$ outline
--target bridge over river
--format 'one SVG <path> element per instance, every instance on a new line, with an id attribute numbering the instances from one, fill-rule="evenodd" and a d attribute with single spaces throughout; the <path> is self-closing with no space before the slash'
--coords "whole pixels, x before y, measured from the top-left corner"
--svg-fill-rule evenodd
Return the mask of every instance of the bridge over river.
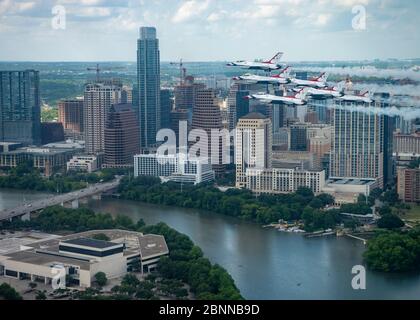
<path id="1" fill-rule="evenodd" d="M 7 209 L 0 211 L 0 221 L 6 220 L 10 220 L 16 217 L 20 217 L 23 219 L 29 219 L 31 213 L 41 210 L 47 207 L 58 205 L 62 205 L 70 202 L 77 201 L 80 199 L 104 193 L 118 187 L 120 181 L 120 177 L 110 182 L 93 184 L 83 189 L 63 194 L 56 195 L 42 199 L 22 204 L 17 207 Z"/>

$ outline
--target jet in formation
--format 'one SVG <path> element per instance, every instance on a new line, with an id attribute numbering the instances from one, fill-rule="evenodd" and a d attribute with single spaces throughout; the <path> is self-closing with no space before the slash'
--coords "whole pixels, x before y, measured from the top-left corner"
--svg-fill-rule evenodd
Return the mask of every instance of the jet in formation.
<path id="1" fill-rule="evenodd" d="M 278 70 L 282 68 L 280 61 L 283 55 L 283 52 L 278 52 L 274 57 L 266 61 L 258 62 L 260 61 L 241 61 L 231 62 L 226 65 L 228 66 L 239 67 L 247 69 L 259 70 L 270 71 L 274 70 Z"/>
<path id="2" fill-rule="evenodd" d="M 240 76 L 234 77 L 233 80 L 246 84 L 269 84 L 278 85 L 287 84 L 291 82 L 290 77 L 290 67 L 286 67 L 286 68 L 282 70 L 279 74 L 268 76 L 263 76 L 251 74 L 248 73 Z"/>
<path id="3" fill-rule="evenodd" d="M 327 82 L 328 74 L 324 73 L 323 72 L 320 76 L 312 78 L 308 80 L 305 80 L 293 78 L 291 80 L 292 84 L 294 84 L 297 86 L 311 87 L 318 88 L 323 88 L 327 87 Z"/>
<path id="4" fill-rule="evenodd" d="M 306 105 L 307 103 L 306 97 L 308 92 L 308 88 L 303 88 L 298 92 L 292 96 L 279 96 L 265 93 L 253 94 L 250 95 L 245 97 L 247 99 L 254 99 L 258 100 L 262 102 L 276 104 L 300 105 Z"/>
<path id="5" fill-rule="evenodd" d="M 359 94 L 345 94 L 337 99 L 345 101 L 350 102 L 358 102 L 371 103 L 373 102 L 373 98 L 371 92 L 367 91 L 366 92 Z"/>

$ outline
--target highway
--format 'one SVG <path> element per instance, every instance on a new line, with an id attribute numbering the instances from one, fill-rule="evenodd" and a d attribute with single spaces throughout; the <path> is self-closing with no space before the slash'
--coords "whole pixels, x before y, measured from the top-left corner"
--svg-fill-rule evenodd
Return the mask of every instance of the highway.
<path id="1" fill-rule="evenodd" d="M 60 194 L 31 202 L 25 203 L 17 207 L 13 208 L 7 209 L 0 211 L 0 221 L 9 219 L 20 216 L 43 209 L 50 206 L 59 205 L 63 203 L 74 201 L 74 200 L 102 193 L 113 189 L 119 185 L 120 178 L 118 178 L 110 182 L 104 183 L 93 184 L 84 189 L 79 190 L 63 194 Z"/>

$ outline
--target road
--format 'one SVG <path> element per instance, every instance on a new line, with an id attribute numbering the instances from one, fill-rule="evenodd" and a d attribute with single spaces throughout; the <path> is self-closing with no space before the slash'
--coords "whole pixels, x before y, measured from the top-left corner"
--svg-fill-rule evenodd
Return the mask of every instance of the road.
<path id="1" fill-rule="evenodd" d="M 7 209 L 0 211 L 0 221 L 9 219 L 20 216 L 43 209 L 51 206 L 58 205 L 78 199 L 102 193 L 113 189 L 119 185 L 120 177 L 115 180 L 110 182 L 104 183 L 93 184 L 84 189 L 82 189 L 68 193 L 52 196 L 44 199 L 38 200 L 32 202 L 26 203 L 14 208 Z"/>

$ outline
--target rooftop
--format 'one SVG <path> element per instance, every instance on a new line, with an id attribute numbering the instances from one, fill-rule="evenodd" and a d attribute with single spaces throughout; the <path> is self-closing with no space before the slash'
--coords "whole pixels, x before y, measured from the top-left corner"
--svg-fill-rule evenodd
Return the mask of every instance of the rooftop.
<path id="1" fill-rule="evenodd" d="M 267 117 L 260 113 L 256 112 L 251 112 L 244 116 L 239 119 L 266 119 Z"/>
<path id="2" fill-rule="evenodd" d="M 75 238 L 77 239 L 73 239 L 62 241 L 59 243 L 66 244 L 70 244 L 95 248 L 100 249 L 104 249 L 116 246 L 119 243 L 116 243 L 108 241 L 99 240 L 88 238 Z"/>

